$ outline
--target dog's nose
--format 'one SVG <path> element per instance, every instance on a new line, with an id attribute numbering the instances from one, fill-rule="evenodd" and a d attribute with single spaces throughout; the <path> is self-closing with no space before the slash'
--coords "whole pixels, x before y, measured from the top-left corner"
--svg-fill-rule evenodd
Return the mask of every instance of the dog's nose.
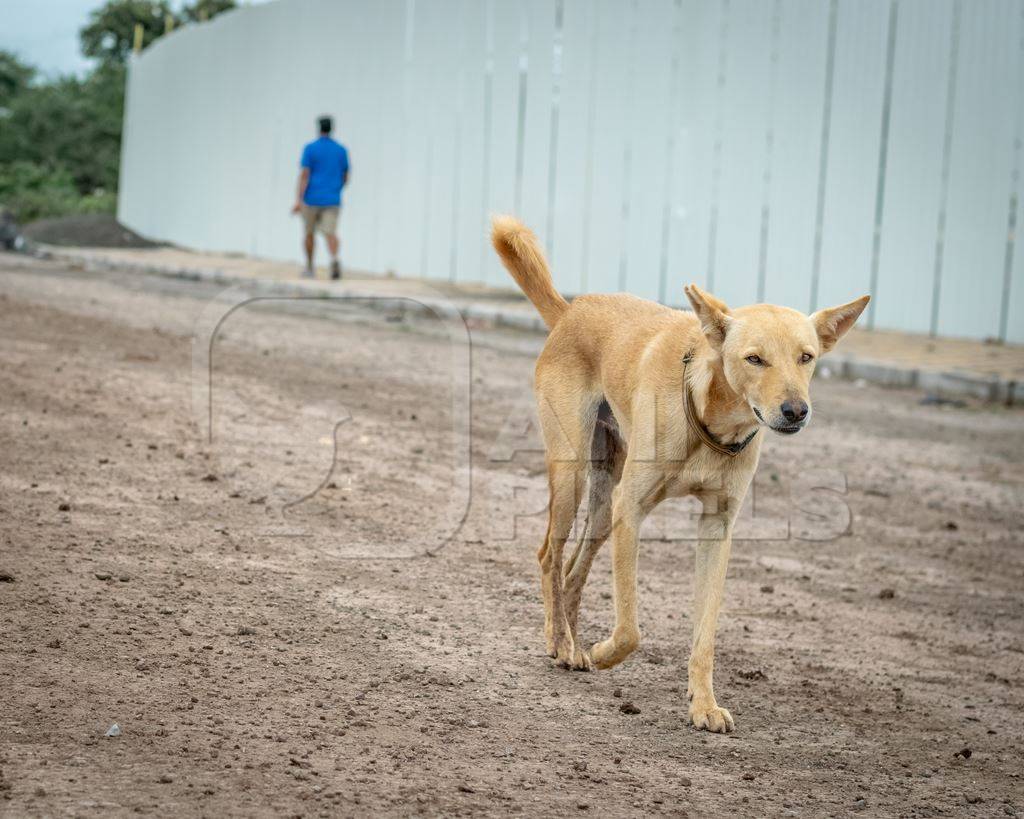
<path id="1" fill-rule="evenodd" d="M 784 401 L 780 408 L 782 414 L 787 421 L 791 423 L 795 423 L 801 421 L 807 416 L 808 410 L 808 405 L 802 400 L 795 401 L 791 400 Z"/>

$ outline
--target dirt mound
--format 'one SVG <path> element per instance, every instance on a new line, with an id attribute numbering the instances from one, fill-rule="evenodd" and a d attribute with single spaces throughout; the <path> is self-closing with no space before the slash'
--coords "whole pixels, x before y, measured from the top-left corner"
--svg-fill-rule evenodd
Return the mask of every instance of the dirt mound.
<path id="1" fill-rule="evenodd" d="M 102 213 L 59 218 L 38 220 L 25 226 L 22 232 L 27 239 L 39 243 L 62 246 L 124 248 L 156 247 L 162 244 L 145 239 L 119 223 L 113 216 Z"/>

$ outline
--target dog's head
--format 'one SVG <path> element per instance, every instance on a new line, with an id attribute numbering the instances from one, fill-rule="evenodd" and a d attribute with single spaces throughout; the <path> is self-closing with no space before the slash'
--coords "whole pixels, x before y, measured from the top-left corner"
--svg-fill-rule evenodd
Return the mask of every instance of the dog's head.
<path id="1" fill-rule="evenodd" d="M 822 309 L 809 316 L 790 308 L 761 304 L 731 310 L 720 300 L 691 284 L 685 291 L 711 347 L 720 354 L 726 380 L 733 390 L 745 400 L 759 421 L 779 433 L 792 434 L 800 431 L 810 419 L 809 383 L 818 357 L 832 349 L 836 343 L 855 323 L 870 299 L 868 295 L 838 307 Z"/>

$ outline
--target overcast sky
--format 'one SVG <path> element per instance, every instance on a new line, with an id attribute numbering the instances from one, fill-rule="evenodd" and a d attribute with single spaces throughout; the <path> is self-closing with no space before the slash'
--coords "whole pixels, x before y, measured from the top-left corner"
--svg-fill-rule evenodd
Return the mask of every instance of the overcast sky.
<path id="1" fill-rule="evenodd" d="M 90 11 L 102 5 L 104 0 L 0 0 L 0 49 L 12 51 L 47 75 L 54 76 L 63 73 L 79 73 L 90 64 L 80 56 L 78 30 L 85 24 Z M 178 0 L 171 5 L 177 8 L 184 4 Z"/>

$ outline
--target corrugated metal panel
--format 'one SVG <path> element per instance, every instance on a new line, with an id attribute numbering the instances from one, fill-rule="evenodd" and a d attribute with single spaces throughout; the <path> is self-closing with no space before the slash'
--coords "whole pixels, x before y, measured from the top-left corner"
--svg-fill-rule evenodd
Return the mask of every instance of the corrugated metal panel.
<path id="1" fill-rule="evenodd" d="M 719 161 L 718 146 L 724 107 L 725 64 L 729 39 L 727 1 L 683 0 L 682 43 L 677 127 L 673 168 L 673 206 L 670 214 L 666 292 L 666 301 L 671 304 L 686 303 L 682 291 L 684 285 L 690 283 L 707 286 L 710 266 L 710 241 L 712 204 L 715 199 Z M 672 281 L 677 274 L 679 282 Z"/>
<path id="2" fill-rule="evenodd" d="M 877 325 L 928 333 L 931 311 L 946 118 L 946 103 L 951 47 L 952 0 L 900 0 L 885 195 L 878 284 L 874 307 Z"/>
<path id="3" fill-rule="evenodd" d="M 592 143 L 590 220 L 585 275 L 585 287 L 588 292 L 610 292 L 619 290 L 623 243 L 623 216 L 625 173 L 624 164 L 626 139 L 629 129 L 629 59 L 636 7 L 635 3 L 622 3 L 615 0 L 597 0 L 592 6 L 597 26 L 597 53 L 602 55 L 595 66 L 595 81 Z"/>
<path id="4" fill-rule="evenodd" d="M 1003 286 L 1002 277 L 984 273 L 1003 269 L 1007 228 L 1008 193 L 1012 182 L 1015 108 L 1006 97 L 1007 79 L 1016 72 L 1020 35 L 1020 17 L 1012 13 L 1018 4 L 1012 0 L 986 0 L 980 5 L 970 5 L 961 18 L 957 84 L 952 124 L 951 162 L 937 331 L 952 336 L 997 337 Z"/>
<path id="5" fill-rule="evenodd" d="M 624 272 L 627 290 L 645 298 L 658 300 L 662 247 L 663 220 L 668 183 L 666 172 L 671 108 L 672 63 L 675 4 L 670 0 L 649 0 L 639 5 L 641 12 L 635 15 L 630 41 L 628 98 L 629 108 L 625 138 L 625 202 L 623 246 Z"/>
<path id="6" fill-rule="evenodd" d="M 762 214 L 762 181 L 765 168 L 765 136 L 770 117 L 771 35 L 773 4 L 756 0 L 730 0 L 727 9 L 727 53 L 723 92 L 719 184 L 713 194 L 710 235 L 713 256 L 709 261 L 708 287 L 728 303 L 737 306 L 755 301 Z"/>
<path id="7" fill-rule="evenodd" d="M 826 94 L 825 81 L 829 35 L 829 3 L 816 0 L 788 0 L 780 4 L 779 37 L 772 123 L 772 146 L 770 156 L 770 184 L 767 202 L 768 236 L 763 300 L 787 305 L 806 311 L 810 310 L 810 303 L 822 141 L 822 124 Z"/>
<path id="8" fill-rule="evenodd" d="M 551 137 L 553 101 L 553 74 L 556 4 L 548 0 L 529 0 L 522 5 L 526 23 L 527 46 L 525 52 L 524 100 L 521 162 L 518 197 L 519 203 L 514 210 L 546 240 L 549 217 L 549 179 L 551 159 Z"/>
<path id="9" fill-rule="evenodd" d="M 585 246 L 589 250 L 590 196 L 593 149 L 594 84 L 596 80 L 596 64 L 600 57 L 595 48 L 597 33 L 597 16 L 591 10 L 591 0 L 565 0 L 563 17 L 558 132 L 556 152 L 553 224 L 557 233 L 545 236 L 552 248 L 551 262 L 557 286 L 566 293 L 580 293 L 586 288 L 583 270 L 586 260 Z"/>
<path id="10" fill-rule="evenodd" d="M 872 316 L 878 327 L 1024 341 L 1024 254 L 1009 229 L 1019 210 L 1024 82 L 1024 0 L 523 0 L 382 0 L 369 7 L 351 0 L 293 0 L 246 8 L 175 32 L 133 60 L 128 93 L 119 213 L 140 232 L 193 247 L 299 259 L 299 223 L 287 218 L 301 149 L 321 112 L 335 113 L 339 136 L 351 149 L 353 174 L 342 222 L 344 252 L 349 265 L 407 275 L 509 284 L 486 240 L 488 213 L 519 211 L 552 250 L 557 285 L 569 293 L 625 289 L 677 305 L 688 280 L 707 285 L 734 305 L 763 298 L 805 310 L 854 298 L 877 280 Z"/>
<path id="11" fill-rule="evenodd" d="M 455 225 L 452 268 L 449 272 L 458 281 L 479 281 L 481 261 L 485 254 L 486 209 L 484 183 L 485 146 L 486 92 L 485 84 L 487 64 L 487 4 L 476 0 L 462 0 L 459 12 L 459 72 L 455 86 L 457 130 L 455 144 L 451 146 L 456 161 L 453 201 L 453 220 Z"/>

